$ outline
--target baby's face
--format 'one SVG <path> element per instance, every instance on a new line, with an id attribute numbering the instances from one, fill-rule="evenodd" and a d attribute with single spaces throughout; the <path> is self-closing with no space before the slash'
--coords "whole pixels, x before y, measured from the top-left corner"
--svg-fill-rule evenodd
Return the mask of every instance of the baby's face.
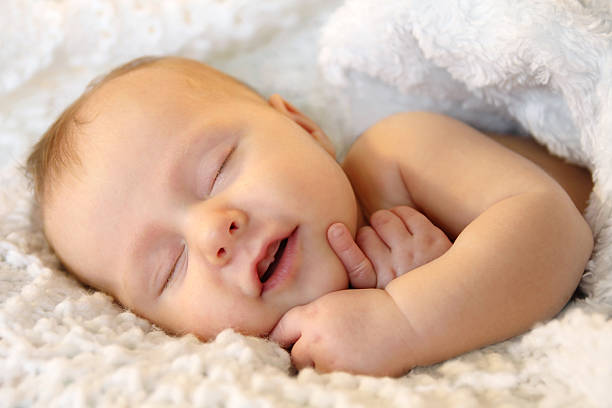
<path id="1" fill-rule="evenodd" d="M 178 333 L 191 332 L 205 339 L 228 327 L 253 335 L 266 335 L 289 308 L 309 302 L 329 292 L 348 287 L 346 272 L 326 241 L 326 229 L 334 222 L 344 222 L 354 233 L 358 211 L 351 186 L 338 163 L 302 127 L 268 103 L 249 96 L 201 96 L 184 76 L 159 68 L 143 68 L 105 84 L 92 99 L 87 110 L 92 120 L 79 129 L 78 154 L 82 165 L 71 175 L 63 177 L 45 211 L 45 230 L 62 260 L 88 284 L 111 293 L 124 305 L 166 329 Z"/>

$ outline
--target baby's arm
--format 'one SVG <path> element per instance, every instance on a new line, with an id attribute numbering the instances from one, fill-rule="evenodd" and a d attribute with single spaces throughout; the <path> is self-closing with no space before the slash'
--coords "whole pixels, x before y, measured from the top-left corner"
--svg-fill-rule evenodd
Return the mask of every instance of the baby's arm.
<path id="1" fill-rule="evenodd" d="M 413 113 L 396 115 L 380 122 L 360 137 L 347 156 L 344 166 L 368 217 L 379 209 L 408 205 L 419 210 L 454 239 L 454 244 L 443 255 L 392 280 L 384 289 L 345 290 L 326 295 L 309 304 L 292 309 L 281 320 L 271 335 L 272 339 L 286 346 L 293 344 L 292 357 L 298 367 L 312 365 L 324 371 L 338 369 L 368 374 L 397 375 L 416 365 L 427 365 L 520 334 L 537 322 L 554 316 L 569 299 L 580 278 L 593 246 L 591 230 L 563 189 L 537 166 L 460 122 L 434 114 Z M 363 258 L 350 260 L 339 254 L 348 269 L 359 265 L 365 256 L 350 239 L 347 251 Z"/>
<path id="2" fill-rule="evenodd" d="M 460 122 L 434 114 L 414 113 L 393 116 L 370 129 L 356 144 L 347 157 L 345 168 L 367 212 L 408 203 L 419 209 L 455 239 L 453 246 L 442 256 L 390 282 L 385 288 L 414 330 L 412 364 L 431 364 L 479 347 L 509 338 L 530 328 L 535 322 L 550 318 L 560 311 L 576 287 L 592 249 L 592 232 L 563 189 L 541 169 Z"/>

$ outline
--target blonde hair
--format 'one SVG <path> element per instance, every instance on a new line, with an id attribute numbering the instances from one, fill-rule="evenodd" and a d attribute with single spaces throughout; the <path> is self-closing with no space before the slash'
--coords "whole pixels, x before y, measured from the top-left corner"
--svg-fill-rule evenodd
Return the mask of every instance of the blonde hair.
<path id="1" fill-rule="evenodd" d="M 93 93 L 106 83 L 129 72 L 143 68 L 162 60 L 176 58 L 165 56 L 145 56 L 130 61 L 114 69 L 107 74 L 99 77 L 90 82 L 81 96 L 66 108 L 42 136 L 40 140 L 34 145 L 26 162 L 25 170 L 31 181 L 37 202 L 42 205 L 49 194 L 53 185 L 66 170 L 73 166 L 80 165 L 80 161 L 75 147 L 76 141 L 76 133 L 81 125 L 85 124 L 86 120 L 79 116 L 81 109 Z M 258 98 L 262 97 L 255 89 L 237 79 L 216 70 L 210 69 L 217 75 L 246 90 Z"/>
<path id="2" fill-rule="evenodd" d="M 133 60 L 114 69 L 107 74 L 96 78 L 90 82 L 83 93 L 71 104 L 66 108 L 47 130 L 33 147 L 27 160 L 25 169 L 33 185 L 36 201 L 42 203 L 50 188 L 63 172 L 69 167 L 80 164 L 79 158 L 74 147 L 75 141 L 75 132 L 84 122 L 78 115 L 80 110 L 91 95 L 105 83 L 126 73 L 152 64 L 165 57 L 154 57 L 148 56 Z"/>

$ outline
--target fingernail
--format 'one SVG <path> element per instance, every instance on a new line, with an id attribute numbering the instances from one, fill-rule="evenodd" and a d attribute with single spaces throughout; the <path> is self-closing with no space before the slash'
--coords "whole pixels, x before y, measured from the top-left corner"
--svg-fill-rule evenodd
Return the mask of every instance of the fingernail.
<path id="1" fill-rule="evenodd" d="M 330 232 L 331 236 L 336 237 L 336 238 L 341 236 L 343 232 L 343 229 L 341 225 L 339 224 L 335 224 L 331 226 L 331 228 Z"/>

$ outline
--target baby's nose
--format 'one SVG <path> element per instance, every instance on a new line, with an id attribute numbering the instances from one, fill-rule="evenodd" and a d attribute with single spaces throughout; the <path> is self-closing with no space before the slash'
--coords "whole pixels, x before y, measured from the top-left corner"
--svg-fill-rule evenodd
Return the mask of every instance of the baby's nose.
<path id="1" fill-rule="evenodd" d="M 239 210 L 222 210 L 212 214 L 208 221 L 209 225 L 204 225 L 202 235 L 202 250 L 207 261 L 212 265 L 219 266 L 223 266 L 229 262 L 235 254 L 237 247 L 237 242 L 245 230 L 248 220 L 245 213 Z"/>

